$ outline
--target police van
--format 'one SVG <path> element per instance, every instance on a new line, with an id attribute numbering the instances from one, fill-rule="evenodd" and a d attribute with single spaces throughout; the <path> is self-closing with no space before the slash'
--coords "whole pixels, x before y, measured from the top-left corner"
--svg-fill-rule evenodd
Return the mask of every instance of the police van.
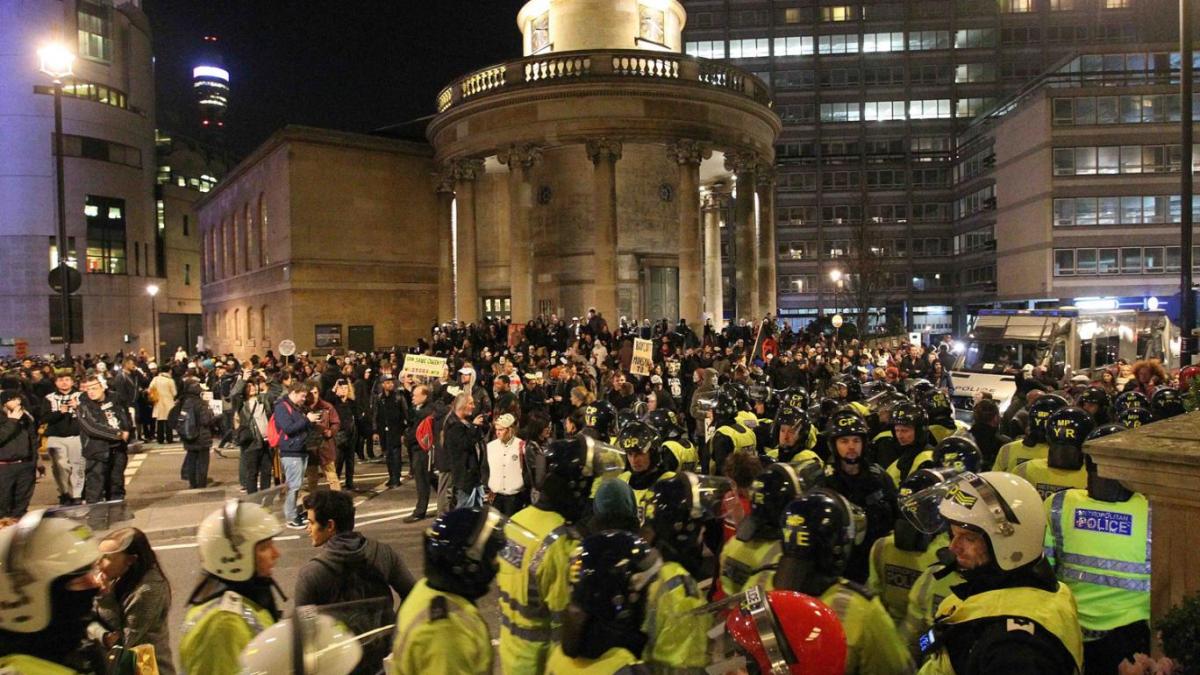
<path id="1" fill-rule="evenodd" d="M 1098 378 L 1100 370 L 1123 359 L 1130 363 L 1140 359 L 1158 358 L 1168 369 L 1178 362 L 1178 337 L 1164 311 L 1114 310 L 1087 310 L 1065 307 L 1045 310 L 980 310 L 950 374 L 955 388 L 953 400 L 960 419 L 968 422 L 975 393 L 988 393 L 997 401 L 1002 412 L 1008 407 L 1017 391 L 1016 376 L 1027 365 L 1044 367 L 1058 381 L 1077 372 Z"/>

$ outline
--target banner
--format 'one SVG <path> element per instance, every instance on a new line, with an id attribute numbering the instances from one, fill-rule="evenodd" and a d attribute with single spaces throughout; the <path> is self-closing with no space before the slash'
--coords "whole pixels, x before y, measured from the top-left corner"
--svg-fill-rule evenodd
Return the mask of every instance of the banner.
<path id="1" fill-rule="evenodd" d="M 415 354 L 406 354 L 403 367 L 404 372 L 420 377 L 440 378 L 446 363 L 445 357 L 439 357 Z"/>
<path id="2" fill-rule="evenodd" d="M 653 365 L 653 342 L 650 340 L 635 338 L 633 354 L 630 371 L 632 374 L 642 376 L 650 376 Z"/>

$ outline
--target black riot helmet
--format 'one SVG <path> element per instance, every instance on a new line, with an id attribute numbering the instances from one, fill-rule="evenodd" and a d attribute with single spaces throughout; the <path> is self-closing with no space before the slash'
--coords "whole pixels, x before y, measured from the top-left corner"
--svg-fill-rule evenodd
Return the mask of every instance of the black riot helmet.
<path id="1" fill-rule="evenodd" d="M 862 386 L 860 381 L 852 375 L 847 375 L 837 382 L 837 386 L 846 388 L 847 392 L 845 397 L 845 401 L 850 402 L 862 401 L 863 397 Z"/>
<path id="2" fill-rule="evenodd" d="M 652 487 L 650 501 L 646 511 L 645 525 L 654 533 L 654 544 L 663 554 L 666 559 L 678 562 L 694 574 L 699 572 L 702 561 L 702 543 L 700 537 L 704 524 L 717 518 L 722 514 L 722 506 L 726 498 L 732 496 L 734 486 L 728 478 L 717 476 L 704 476 L 683 470 L 669 479 L 657 481 Z"/>
<path id="3" fill-rule="evenodd" d="M 910 402 L 897 404 L 892 410 L 890 420 L 890 426 L 895 436 L 895 426 L 909 426 L 914 428 L 915 432 L 914 446 L 923 447 L 927 444 L 927 433 L 928 419 L 924 410 L 920 405 Z"/>
<path id="4" fill-rule="evenodd" d="M 1097 425 L 1107 424 L 1112 418 L 1112 399 L 1104 388 L 1097 386 L 1090 386 L 1078 395 L 1076 405 L 1088 411 L 1092 416 Z"/>
<path id="5" fill-rule="evenodd" d="M 870 431 L 864 419 L 850 408 L 836 411 L 830 418 L 825 431 L 830 457 L 838 462 L 842 461 L 837 451 L 837 439 L 842 437 L 859 436 L 862 440 L 864 454 L 869 446 Z"/>
<path id="6" fill-rule="evenodd" d="M 600 399 L 584 406 L 583 411 L 585 426 L 594 430 L 604 439 L 608 439 L 615 431 L 614 426 L 617 420 L 618 414 L 612 403 L 605 399 Z"/>
<path id="7" fill-rule="evenodd" d="M 1071 405 L 1060 409 L 1051 414 L 1046 423 L 1046 440 L 1049 446 L 1049 450 L 1047 462 L 1049 467 L 1067 470 L 1077 470 L 1083 467 L 1083 444 L 1095 427 L 1092 416 L 1082 409 Z"/>
<path id="8" fill-rule="evenodd" d="M 797 431 L 797 436 L 803 444 L 808 435 L 812 425 L 807 414 L 803 409 L 790 407 L 785 407 L 780 409 L 775 420 L 776 428 L 776 432 L 773 440 L 778 441 L 778 426 L 796 427 Z"/>
<path id="9" fill-rule="evenodd" d="M 571 439 L 551 441 L 542 452 L 534 456 L 534 484 L 538 491 L 538 505 L 561 515 L 569 522 L 573 522 L 581 516 L 589 500 L 593 480 L 607 476 L 615 477 L 624 469 L 625 461 L 624 455 L 608 444 L 581 435 Z"/>
<path id="10" fill-rule="evenodd" d="M 758 539 L 779 539 L 779 517 L 784 509 L 796 496 L 800 489 L 795 472 L 788 467 L 773 463 L 755 479 L 750 489 L 751 515 L 739 528 L 738 537 L 743 540 Z"/>
<path id="11" fill-rule="evenodd" d="M 1186 411 L 1182 395 L 1177 389 L 1166 387 L 1159 387 L 1151 397 L 1151 409 L 1157 421 L 1184 414 Z"/>
<path id="12" fill-rule="evenodd" d="M 976 442 L 969 436 L 952 435 L 945 438 L 936 446 L 933 452 L 933 461 L 935 466 L 954 469 L 961 472 L 966 471 L 975 473 L 979 472 L 982 461 L 982 454 Z"/>
<path id="13" fill-rule="evenodd" d="M 808 561 L 816 571 L 828 576 L 839 576 L 844 570 L 857 537 L 855 508 L 840 494 L 827 488 L 817 488 L 789 503 L 781 514 L 782 546 L 783 555 L 790 558 Z"/>
<path id="14" fill-rule="evenodd" d="M 472 600 L 485 596 L 497 572 L 496 556 L 505 545 L 504 527 L 507 519 L 496 509 L 463 508 L 450 511 L 436 518 L 424 536 L 425 570 L 430 586 L 438 590 L 456 594 Z"/>
<path id="15" fill-rule="evenodd" d="M 566 655 L 573 658 L 598 659 L 610 648 L 618 645 L 639 654 L 646 640 L 640 629 L 645 616 L 646 592 L 662 565 L 661 557 L 646 541 L 631 533 L 620 530 L 609 530 L 584 538 L 570 564 L 571 597 L 564 619 L 561 646 Z"/>
<path id="16" fill-rule="evenodd" d="M 620 432 L 617 443 L 618 449 L 627 455 L 631 453 L 648 453 L 650 460 L 649 472 L 656 470 L 661 465 L 661 446 L 658 434 L 654 428 L 643 422 L 632 422 L 624 427 Z"/>
<path id="17" fill-rule="evenodd" d="M 914 402 L 920 401 L 929 392 L 937 388 L 926 379 L 916 379 L 908 382 L 906 392 Z"/>
<path id="18" fill-rule="evenodd" d="M 660 442 L 664 442 L 668 440 L 679 440 L 686 431 L 680 422 L 678 414 L 673 411 L 664 409 L 656 409 L 648 414 L 644 421 L 659 434 Z"/>
<path id="19" fill-rule="evenodd" d="M 1028 426 L 1026 435 L 1027 439 L 1033 443 L 1039 443 L 1046 440 L 1046 422 L 1055 411 L 1068 405 L 1066 399 L 1058 394 L 1051 393 L 1040 396 L 1028 409 Z"/>
<path id="20" fill-rule="evenodd" d="M 922 398 L 921 403 L 930 422 L 945 423 L 948 427 L 953 427 L 954 407 L 947 393 L 939 389 L 935 389 L 926 393 Z"/>
<path id="21" fill-rule="evenodd" d="M 1149 400 L 1145 395 L 1140 392 L 1134 391 L 1126 391 L 1119 394 L 1114 398 L 1113 405 L 1115 410 L 1118 414 L 1130 408 L 1143 408 L 1150 409 L 1151 405 Z"/>
<path id="22" fill-rule="evenodd" d="M 1090 453 L 1085 453 L 1085 463 L 1087 474 L 1087 489 L 1089 497 L 1101 501 L 1114 503 L 1128 501 L 1134 493 L 1126 488 L 1117 480 L 1100 476 L 1098 472 L 1098 467 Z M 1097 427 L 1086 439 L 1090 441 L 1128 430 L 1123 425 L 1113 423 Z"/>
<path id="23" fill-rule="evenodd" d="M 785 407 L 791 407 L 801 409 L 807 409 L 811 403 L 809 395 L 805 388 L 797 385 L 774 391 L 774 395 L 777 407 L 781 409 Z"/>
<path id="24" fill-rule="evenodd" d="M 1116 421 L 1120 424 L 1129 429 L 1136 428 L 1155 421 L 1153 413 L 1149 407 L 1129 407 L 1117 412 Z"/>

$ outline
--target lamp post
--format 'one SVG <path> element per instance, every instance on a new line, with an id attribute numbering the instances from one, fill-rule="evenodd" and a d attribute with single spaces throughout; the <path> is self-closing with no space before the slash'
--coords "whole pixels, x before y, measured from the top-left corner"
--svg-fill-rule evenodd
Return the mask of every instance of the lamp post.
<path id="1" fill-rule="evenodd" d="M 837 268 L 833 268 L 829 273 L 830 280 L 833 284 L 834 307 L 835 313 L 838 313 L 838 293 L 841 286 L 843 275 L 842 271 Z"/>
<path id="2" fill-rule="evenodd" d="M 146 291 L 150 298 L 152 322 L 151 322 L 153 346 L 150 357 L 153 361 L 158 361 L 158 351 L 157 326 L 156 303 L 156 297 L 160 289 L 156 284 L 151 284 L 146 287 Z"/>
<path id="3" fill-rule="evenodd" d="M 62 326 L 65 359 L 71 361 L 71 340 L 73 333 L 71 322 L 69 277 L 67 262 L 70 256 L 66 231 L 65 214 L 65 197 L 63 153 L 62 106 L 62 80 L 73 74 L 72 68 L 75 57 L 63 44 L 53 43 L 40 48 L 38 52 L 40 71 L 52 77 L 54 102 L 55 124 L 54 142 L 55 146 L 57 201 L 57 240 L 59 268 L 61 272 L 60 283 Z"/>
<path id="4" fill-rule="evenodd" d="M 1193 286 L 1193 124 L 1193 42 L 1192 38 L 1193 22 L 1192 0 L 1180 0 L 1180 41 L 1181 63 L 1180 83 L 1181 99 L 1181 253 L 1180 366 L 1188 366 L 1196 352 L 1196 339 L 1192 334 L 1196 321 L 1196 307 Z"/>

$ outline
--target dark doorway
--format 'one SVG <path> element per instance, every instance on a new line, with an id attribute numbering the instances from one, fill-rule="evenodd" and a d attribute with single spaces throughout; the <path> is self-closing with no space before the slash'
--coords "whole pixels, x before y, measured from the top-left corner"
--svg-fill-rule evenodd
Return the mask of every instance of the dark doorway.
<path id="1" fill-rule="evenodd" d="M 182 346 L 190 354 L 195 354 L 197 338 L 202 334 L 202 323 L 200 314 L 158 313 L 159 326 L 158 330 L 159 344 L 155 356 L 160 363 L 168 361 L 173 357 L 178 347 Z"/>
<path id="2" fill-rule="evenodd" d="M 348 349 L 358 352 L 369 352 L 374 351 L 375 346 L 374 331 L 374 325 L 350 325 L 348 331 Z"/>

